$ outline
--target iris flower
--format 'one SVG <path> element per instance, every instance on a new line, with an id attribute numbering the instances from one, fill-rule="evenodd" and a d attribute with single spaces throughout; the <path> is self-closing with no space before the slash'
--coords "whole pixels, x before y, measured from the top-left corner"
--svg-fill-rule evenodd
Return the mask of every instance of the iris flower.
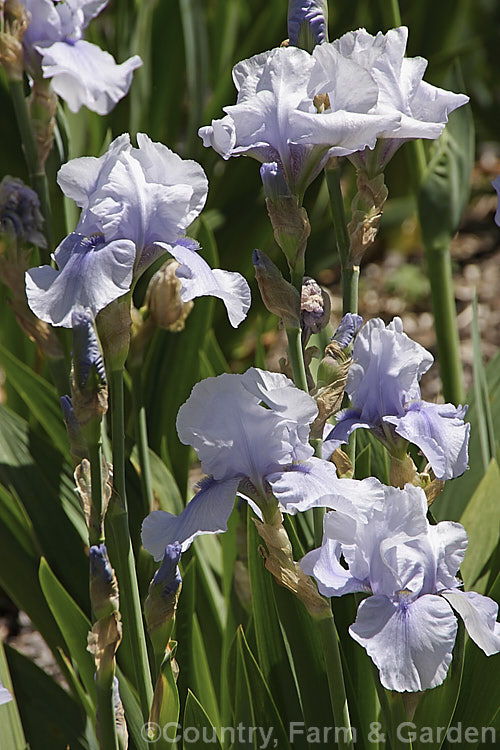
<path id="1" fill-rule="evenodd" d="M 25 59 L 30 74 L 36 77 L 40 66 L 44 78 L 49 78 L 55 92 L 67 102 L 71 111 L 76 112 L 84 105 L 101 115 L 109 113 L 115 105 L 129 90 L 134 70 L 143 64 L 141 58 L 135 55 L 119 65 L 109 53 L 83 39 L 84 30 L 90 22 L 107 4 L 107 0 L 22 0 L 30 15 L 30 22 L 23 39 Z"/>
<path id="2" fill-rule="evenodd" d="M 374 36 L 363 29 L 349 32 L 329 45 L 322 45 L 318 48 L 317 57 L 326 72 L 330 67 L 331 46 L 344 57 L 362 66 L 372 77 L 378 86 L 379 94 L 375 112 L 379 114 L 400 113 L 400 121 L 396 129 L 389 127 L 378 135 L 382 142 L 379 147 L 383 166 L 405 140 L 417 138 L 436 139 L 441 135 L 452 111 L 468 102 L 470 97 L 441 89 L 422 80 L 427 67 L 427 60 L 421 57 L 405 58 L 408 29 L 402 25 L 385 33 L 379 32 Z"/>
<path id="3" fill-rule="evenodd" d="M 129 134 L 124 134 L 113 141 L 104 156 L 77 158 L 62 166 L 58 174 L 58 182 L 64 193 L 75 201 L 82 210 L 77 228 L 56 249 L 54 257 L 59 269 L 43 266 L 29 270 L 26 276 L 27 301 L 36 316 L 56 326 L 71 327 L 71 313 L 78 308 L 89 308 L 94 315 L 113 301 L 127 292 L 144 269 L 165 252 L 170 253 L 181 265 L 176 274 L 183 282 L 181 294 L 183 302 L 204 295 L 214 295 L 224 300 L 232 326 L 237 326 L 245 317 L 250 304 L 250 293 L 247 283 L 240 274 L 210 268 L 197 252 L 198 244 L 185 236 L 186 230 L 203 208 L 209 186 L 201 165 L 191 160 L 184 160 L 162 144 L 151 141 L 147 135 L 137 134 L 138 149 L 131 146 Z"/>
<path id="4" fill-rule="evenodd" d="M 9 690 L 2 685 L 1 680 L 0 682 L 0 705 L 4 704 L 12 700 L 12 696 Z"/>
<path id="5" fill-rule="evenodd" d="M 432 526 L 426 521 L 427 501 L 424 491 L 409 484 L 403 490 L 384 486 L 385 498 L 383 503 L 354 513 L 334 512 L 325 515 L 323 545 L 306 555 L 301 562 L 302 570 L 316 579 L 320 593 L 329 597 L 355 592 L 372 593 L 359 604 L 356 620 L 349 630 L 352 637 L 363 646 L 378 668 L 381 682 L 386 688 L 398 691 L 419 691 L 438 686 L 444 681 L 451 659 L 457 631 L 456 612 L 461 616 L 472 640 L 489 656 L 500 651 L 500 623 L 496 622 L 498 606 L 490 597 L 460 590 L 462 583 L 454 576 L 464 558 L 467 545 L 467 535 L 461 524 L 445 521 Z"/>
<path id="6" fill-rule="evenodd" d="M 268 503 L 273 501 L 270 492 L 276 497 L 283 512 L 292 514 L 315 506 L 330 507 L 351 507 L 352 503 L 365 502 L 376 503 L 381 494 L 381 484 L 373 479 L 359 481 L 337 478 L 334 464 L 313 457 L 313 450 L 308 441 L 310 426 L 317 414 L 316 404 L 310 396 L 299 389 L 284 375 L 251 368 L 244 375 L 228 374 L 206 379 L 195 386 L 187 402 L 180 408 L 177 419 L 177 430 L 181 442 L 194 446 L 206 477 L 200 484 L 197 493 L 178 517 L 163 511 L 154 511 L 144 520 L 142 532 L 143 545 L 157 560 L 161 560 L 168 544 L 178 541 L 184 551 L 199 534 L 225 532 L 237 493 L 246 499 L 260 518 Z"/>
<path id="7" fill-rule="evenodd" d="M 370 429 L 387 447 L 393 456 L 405 455 L 408 442 L 417 445 L 425 455 L 438 479 L 449 479 L 461 475 L 467 467 L 470 425 L 463 422 L 467 407 L 431 403 L 421 400 L 419 381 L 434 361 L 432 355 L 403 333 L 401 318 L 396 317 L 387 327 L 381 319 L 372 319 L 358 333 L 352 351 L 353 363 L 349 371 L 346 387 L 352 406 L 337 414 L 337 422 L 325 439 L 323 457 L 328 456 L 339 444 L 347 442 L 349 436 L 356 428 Z"/>
<path id="8" fill-rule="evenodd" d="M 326 93 L 326 81 L 316 80 L 313 88 L 311 77 L 316 67 L 316 52 L 326 44 L 315 48 L 313 55 L 304 50 L 293 47 L 276 48 L 240 62 L 233 68 L 233 80 L 238 92 L 237 103 L 223 108 L 227 115 L 198 130 L 205 146 L 211 146 L 225 159 L 235 156 L 248 155 L 263 163 L 277 163 L 285 176 L 290 192 L 295 195 L 301 195 L 323 167 L 329 156 L 341 156 L 375 145 L 377 136 L 385 129 L 396 126 L 400 118 L 398 113 L 374 114 L 378 96 L 378 88 L 370 73 L 332 48 L 328 84 L 330 94 L 327 106 L 313 102 L 315 95 Z"/>

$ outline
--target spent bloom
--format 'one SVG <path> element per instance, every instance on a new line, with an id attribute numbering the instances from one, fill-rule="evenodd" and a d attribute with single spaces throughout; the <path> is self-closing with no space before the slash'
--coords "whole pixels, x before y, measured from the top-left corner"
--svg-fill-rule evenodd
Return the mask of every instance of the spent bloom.
<path id="1" fill-rule="evenodd" d="M 327 0 L 289 0 L 289 5 L 287 21 L 289 39 L 289 43 L 294 46 L 304 46 L 298 43 L 303 36 L 311 35 L 313 44 L 320 44 L 328 41 L 328 30 L 327 26 L 328 14 L 328 7 Z M 304 26 L 307 32 L 304 35 Z"/>
<path id="2" fill-rule="evenodd" d="M 379 483 L 371 478 L 362 482 L 338 478 L 333 464 L 313 457 L 313 450 L 308 441 L 310 426 L 317 414 L 316 404 L 310 396 L 299 389 L 284 375 L 251 368 L 244 375 L 228 374 L 206 379 L 195 386 L 187 402 L 180 408 L 177 419 L 177 430 L 181 442 L 194 446 L 207 477 L 201 482 L 197 493 L 179 516 L 156 510 L 144 520 L 142 532 L 143 545 L 157 560 L 162 559 L 167 544 L 178 541 L 185 550 L 198 534 L 225 531 L 237 492 L 248 502 L 260 518 L 274 494 L 282 511 L 293 514 L 314 506 L 333 507 L 350 506 L 361 498 L 368 502 L 376 502 L 380 494 Z"/>
<path id="3" fill-rule="evenodd" d="M 327 93 L 322 79 L 312 82 L 311 76 L 317 67 L 316 53 L 326 45 L 318 45 L 312 54 L 296 47 L 276 48 L 240 62 L 233 68 L 233 80 L 238 92 L 237 103 L 223 108 L 227 115 L 198 130 L 205 146 L 211 146 L 225 159 L 235 156 L 248 155 L 263 163 L 276 163 L 285 176 L 290 193 L 301 196 L 309 183 L 319 174 L 329 156 L 342 156 L 368 147 L 373 148 L 378 134 L 389 127 L 394 127 L 401 117 L 397 113 L 377 114 L 373 113 L 378 97 L 378 86 L 367 71 L 332 48 L 331 55 L 333 62 L 329 73 L 330 97 L 319 105 L 314 99 L 315 95 Z"/>
<path id="4" fill-rule="evenodd" d="M 366 651 L 379 669 L 381 682 L 386 688 L 398 691 L 420 691 L 440 685 L 445 679 L 451 659 L 457 631 L 456 613 L 462 618 L 472 640 L 489 656 L 500 651 L 500 623 L 496 622 L 498 606 L 490 597 L 460 590 L 462 583 L 455 575 L 464 558 L 467 545 L 467 535 L 461 524 L 445 521 L 432 526 L 426 521 L 427 501 L 424 491 L 409 484 L 403 489 L 384 486 L 384 503 L 354 513 L 335 512 L 325 515 L 323 545 L 306 555 L 301 562 L 302 570 L 316 579 L 320 593 L 326 596 L 338 596 L 354 592 L 372 593 L 359 606 L 355 623 L 348 629 L 351 635 Z"/>
<path id="5" fill-rule="evenodd" d="M 46 241 L 42 231 L 43 219 L 40 209 L 40 203 L 37 193 L 17 178 L 5 176 L 0 183 L 0 233 L 4 232 L 14 235 L 20 243 L 25 242 L 33 243 L 39 247 L 46 247 Z"/>
<path id="6" fill-rule="evenodd" d="M 89 308 L 94 315 L 114 300 L 128 292 L 141 272 L 162 254 L 169 252 L 180 264 L 177 275 L 182 281 L 181 297 L 183 302 L 205 294 L 223 298 L 232 325 L 237 326 L 245 316 L 250 304 L 250 293 L 247 283 L 240 274 L 210 268 L 197 252 L 198 244 L 185 236 L 187 228 L 199 214 L 205 203 L 208 187 L 206 176 L 200 165 L 191 160 L 184 160 L 161 143 L 152 142 L 146 134 L 137 134 L 138 149 L 131 146 L 129 134 L 124 134 L 113 141 L 102 157 L 83 157 L 70 161 L 59 170 L 58 181 L 64 193 L 75 201 L 82 210 L 79 222 L 74 232 L 64 239 L 54 253 L 59 271 L 47 265 L 32 269 L 26 275 L 26 289 L 29 306 L 38 317 L 56 326 L 71 327 L 71 313 L 77 308 Z"/>
<path id="7" fill-rule="evenodd" d="M 29 72 L 34 78 L 39 77 L 40 67 L 43 78 L 50 79 L 54 91 L 65 100 L 72 111 L 77 112 L 83 104 L 100 115 L 109 113 L 114 106 L 129 90 L 134 70 L 142 65 L 141 57 L 135 55 L 119 65 L 109 53 L 83 39 L 84 30 L 90 22 L 107 4 L 107 0 L 22 0 L 30 16 L 30 22 L 23 39 L 25 62 Z"/>
<path id="8" fill-rule="evenodd" d="M 467 407 L 456 407 L 451 404 L 434 404 L 422 400 L 419 383 L 422 376 L 430 367 L 433 361 L 432 355 L 403 333 L 402 322 L 397 316 L 387 327 L 381 319 L 371 319 L 359 332 L 353 346 L 353 363 L 350 368 L 345 389 L 351 400 L 352 407 L 344 410 L 337 415 L 337 422 L 325 439 L 323 456 L 327 456 L 340 444 L 346 442 L 351 432 L 358 428 L 370 429 L 387 447 L 394 457 L 403 457 L 409 442 L 418 446 L 426 457 L 438 479 L 449 479 L 461 475 L 467 467 L 470 425 L 463 422 Z"/>

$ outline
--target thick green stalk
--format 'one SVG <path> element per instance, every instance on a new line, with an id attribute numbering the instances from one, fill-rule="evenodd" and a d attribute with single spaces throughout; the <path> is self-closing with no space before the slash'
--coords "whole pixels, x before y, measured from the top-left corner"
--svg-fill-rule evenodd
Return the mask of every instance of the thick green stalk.
<path id="1" fill-rule="evenodd" d="M 111 414 L 112 436 L 114 502 L 107 515 L 111 537 L 112 560 L 117 575 L 121 601 L 123 605 L 124 645 L 130 649 L 135 673 L 135 680 L 144 719 L 148 719 L 153 693 L 148 658 L 145 633 L 134 558 L 129 529 L 125 481 L 124 410 L 123 369 L 111 371 L 110 383 L 111 387 Z"/>
<path id="2" fill-rule="evenodd" d="M 338 737 L 337 742 L 339 750 L 353 750 L 354 746 L 348 706 L 338 639 L 333 613 L 331 615 L 317 620 L 316 621 L 325 660 L 333 714 Z"/>
<path id="3" fill-rule="evenodd" d="M 150 513 L 152 507 L 153 493 L 149 455 L 146 413 L 142 396 L 142 382 L 139 368 L 135 370 L 131 373 L 132 385 L 132 402 L 135 438 L 138 452 L 140 471 L 140 476 L 144 507 L 146 515 Z"/>
<path id="4" fill-rule="evenodd" d="M 302 345 L 300 328 L 287 327 L 286 330 L 288 342 L 288 347 L 294 382 L 297 387 L 303 390 L 307 393 L 309 392 L 305 368 Z"/>
<path id="5" fill-rule="evenodd" d="M 11 80 L 8 84 L 19 130 L 31 184 L 37 193 L 40 201 L 40 206 L 44 221 L 43 231 L 47 242 L 47 259 L 52 249 L 52 236 L 51 221 L 50 200 L 47 180 L 44 169 L 40 169 L 37 146 L 30 120 L 26 99 L 24 92 L 23 82 Z"/>
<path id="6" fill-rule="evenodd" d="M 88 441 L 91 475 L 91 489 L 92 497 L 91 520 L 89 530 L 89 546 L 98 545 L 104 542 L 104 533 L 102 520 L 103 510 L 103 503 L 101 463 L 101 444 L 99 439 L 94 442 Z"/>
<path id="7" fill-rule="evenodd" d="M 465 393 L 463 381 L 463 373 L 453 285 L 452 268 L 449 239 L 446 237 L 426 246 L 426 252 L 428 269 L 431 286 L 431 295 L 437 341 L 439 365 L 445 400 L 457 405 L 465 402 Z"/>
<path id="8" fill-rule="evenodd" d="M 114 669 L 110 664 L 108 669 L 100 669 L 97 674 L 96 686 L 97 698 L 97 729 L 99 741 L 99 746 L 101 750 L 119 750 L 118 737 L 117 738 L 113 691 Z"/>
<path id="9" fill-rule="evenodd" d="M 338 166 L 330 166 L 325 169 L 325 173 L 329 195 L 336 244 L 340 260 L 342 279 L 343 315 L 349 312 L 358 313 L 358 287 L 360 270 L 358 265 L 353 264 L 350 259 L 350 242 L 347 227 L 340 181 L 340 170 Z"/>

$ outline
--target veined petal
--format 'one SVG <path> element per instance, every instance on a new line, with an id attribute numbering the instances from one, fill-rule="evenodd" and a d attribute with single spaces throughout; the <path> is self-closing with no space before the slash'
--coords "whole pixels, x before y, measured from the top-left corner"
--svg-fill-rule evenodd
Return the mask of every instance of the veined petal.
<path id="1" fill-rule="evenodd" d="M 247 282 L 241 274 L 217 269 L 212 270 L 202 257 L 188 247 L 177 244 L 167 249 L 181 265 L 176 271 L 176 275 L 182 281 L 181 300 L 185 302 L 201 296 L 214 296 L 220 298 L 225 304 L 231 325 L 236 328 L 245 319 L 251 303 L 251 293 Z"/>
<path id="2" fill-rule="evenodd" d="M 59 272 L 47 265 L 29 269 L 26 274 L 26 291 L 28 304 L 37 317 L 55 326 L 71 327 L 71 317 L 74 310 L 80 308 L 89 308 L 94 316 L 111 302 L 130 290 L 136 253 L 135 245 L 129 240 L 117 240 L 104 245 L 101 237 L 83 237 L 71 233 L 56 250 L 55 257 L 60 265 Z"/>
<path id="3" fill-rule="evenodd" d="M 208 477 L 200 483 L 200 489 L 188 504 L 183 512 L 178 516 L 162 511 L 154 511 L 145 518 L 142 527 L 142 542 L 144 547 L 154 556 L 155 560 L 162 560 L 168 544 L 179 542 L 182 547 L 182 552 L 186 550 L 197 536 L 204 533 L 219 533 L 227 530 L 227 522 L 233 508 L 239 481 L 233 478 L 223 481 L 216 481 Z"/>
<path id="4" fill-rule="evenodd" d="M 463 414 L 463 407 L 455 407 L 451 404 L 435 404 L 419 401 L 408 404 L 402 416 L 385 416 L 384 421 L 394 425 L 397 433 L 420 448 L 430 463 L 435 474 L 438 479 L 449 479 L 462 475 L 467 468 L 468 458 L 468 445 L 470 429 L 470 424 L 465 424 L 462 418 Z"/>
<path id="5" fill-rule="evenodd" d="M 110 54 L 96 46 L 83 40 L 79 40 L 71 44 L 64 41 L 56 42 L 48 46 L 36 45 L 35 49 L 42 55 L 42 69 L 45 79 L 50 77 L 54 91 L 66 101 L 71 111 L 76 112 L 84 105 L 101 115 L 109 113 L 114 106 L 129 90 L 134 70 L 142 65 L 142 60 L 136 55 L 119 65 Z"/>
<path id="6" fill-rule="evenodd" d="M 396 603 L 384 596 L 373 596 L 366 599 L 359 606 L 355 623 L 349 629 L 351 636 L 364 647 L 378 668 L 382 685 L 390 690 L 415 692 L 438 686 L 444 681 L 450 663 L 457 630 L 457 621 L 449 605 L 438 596 L 425 595 L 410 603 Z"/>
<path id="7" fill-rule="evenodd" d="M 488 656 L 500 652 L 500 623 L 496 621 L 498 613 L 498 604 L 490 598 L 472 591 L 465 592 L 456 589 L 441 591 L 440 593 L 461 617 L 471 638 L 484 652 Z"/>

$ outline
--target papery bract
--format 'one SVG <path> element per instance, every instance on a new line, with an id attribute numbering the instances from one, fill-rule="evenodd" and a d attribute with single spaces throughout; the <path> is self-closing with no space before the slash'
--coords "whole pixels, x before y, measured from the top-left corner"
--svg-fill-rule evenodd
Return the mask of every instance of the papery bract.
<path id="1" fill-rule="evenodd" d="M 32 18 L 23 39 L 26 63 L 29 71 L 36 79 L 40 65 L 44 78 L 49 78 L 56 93 L 64 99 L 72 111 L 77 112 L 83 104 L 100 115 L 108 114 L 114 106 L 129 90 L 134 70 L 143 64 L 141 58 L 135 55 L 120 65 L 116 64 L 112 56 L 95 45 L 83 40 L 84 30 L 88 24 L 107 5 L 107 0 L 67 0 L 55 3 L 50 0 L 22 0 Z"/>
<path id="2" fill-rule="evenodd" d="M 313 451 L 308 442 L 310 426 L 317 413 L 316 404 L 310 396 L 296 388 L 286 376 L 252 368 L 243 375 L 226 374 L 202 381 L 195 386 L 188 400 L 179 410 L 177 428 L 181 442 L 194 446 L 203 470 L 209 476 L 200 483 L 198 492 L 179 516 L 160 511 L 153 512 L 143 522 L 142 543 L 157 559 L 161 559 L 167 544 L 178 540 L 185 550 L 198 534 L 224 532 L 238 490 L 260 517 L 269 500 L 269 491 L 275 494 L 283 511 L 291 514 L 314 506 L 333 507 L 349 506 L 364 497 L 375 503 L 381 491 L 376 480 L 338 480 L 334 464 L 312 457 Z"/>
<path id="3" fill-rule="evenodd" d="M 460 591 L 461 582 L 455 575 L 465 555 L 467 536 L 463 527 L 457 523 L 444 521 L 432 526 L 427 521 L 427 499 L 422 489 L 407 485 L 403 490 L 384 486 L 385 501 L 371 508 L 366 506 L 355 513 L 343 512 L 328 513 L 325 517 L 323 545 L 305 556 L 301 562 L 302 570 L 316 579 L 320 593 L 326 596 L 337 596 L 354 592 L 368 592 L 373 595 L 360 603 L 355 623 L 349 629 L 351 636 L 364 647 L 380 671 L 381 682 L 386 688 L 399 691 L 420 691 L 440 685 L 444 681 L 450 663 L 457 630 L 457 621 L 454 610 L 462 617 L 471 638 L 489 655 L 500 651 L 500 623 L 495 622 L 499 606 L 489 598 L 473 592 Z"/>
<path id="4" fill-rule="evenodd" d="M 29 270 L 25 279 L 29 306 L 39 318 L 55 325 L 71 326 L 71 313 L 78 307 L 89 308 L 94 315 L 129 290 L 141 272 L 162 254 L 169 252 L 183 265 L 177 272 L 186 280 L 181 295 L 184 301 L 206 294 L 221 297 L 225 303 L 233 325 L 237 325 L 245 316 L 250 304 L 250 292 L 245 280 L 239 274 L 211 269 L 196 252 L 197 243 L 184 237 L 187 228 L 199 214 L 205 203 L 208 185 L 204 171 L 196 162 L 183 159 L 162 144 L 153 142 L 144 134 L 137 134 L 138 148 L 131 147 L 129 134 L 124 134 L 113 141 L 104 156 L 76 158 L 63 166 L 58 173 L 58 182 L 65 194 L 74 200 L 83 211 L 75 231 L 60 244 L 54 256 L 60 270 L 45 266 Z"/>
<path id="5" fill-rule="evenodd" d="M 346 442 L 351 432 L 358 428 L 370 429 L 386 445 L 393 455 L 406 452 L 406 441 L 416 444 L 427 458 L 437 478 L 450 479 L 463 473 L 467 467 L 470 425 L 463 423 L 466 407 L 455 407 L 451 404 L 433 404 L 421 400 L 419 381 L 433 362 L 432 355 L 403 333 L 401 318 L 395 318 L 387 327 L 381 319 L 372 319 L 360 330 L 353 347 L 353 363 L 349 371 L 346 387 L 352 406 L 337 415 L 337 422 L 325 440 L 323 456 L 328 456 L 340 441 Z"/>

